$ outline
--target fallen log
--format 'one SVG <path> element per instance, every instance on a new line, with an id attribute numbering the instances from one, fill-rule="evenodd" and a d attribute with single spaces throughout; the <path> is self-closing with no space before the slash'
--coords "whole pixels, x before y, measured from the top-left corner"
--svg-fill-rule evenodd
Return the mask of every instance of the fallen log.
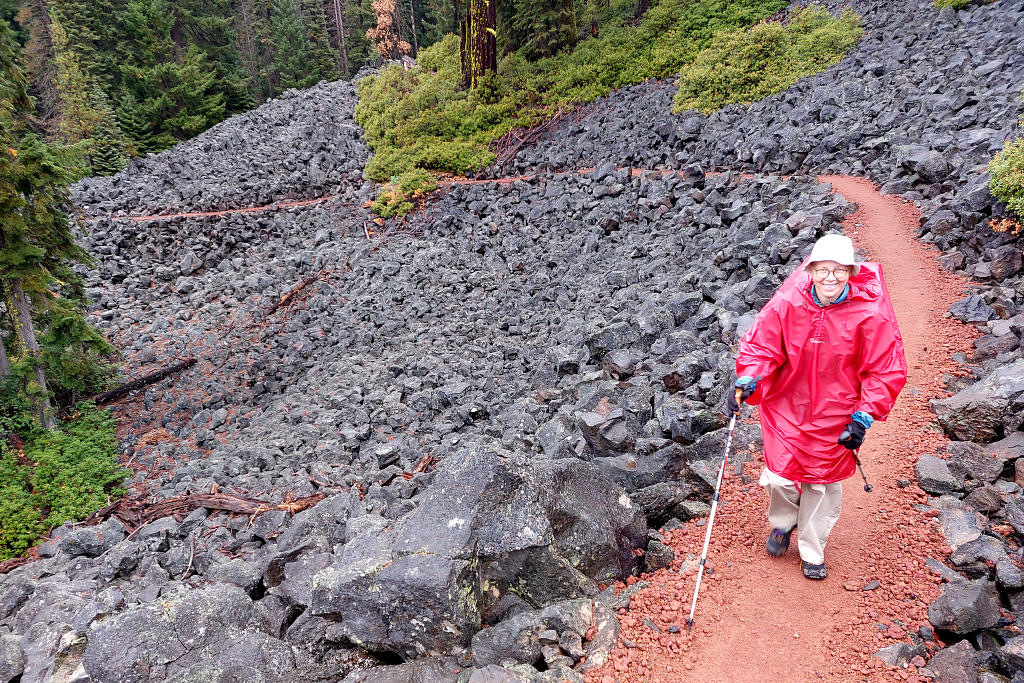
<path id="1" fill-rule="evenodd" d="M 116 517 L 131 532 L 152 521 L 171 515 L 180 522 L 197 508 L 249 515 L 256 515 L 275 510 L 285 511 L 293 514 L 310 507 L 327 497 L 323 494 L 316 494 L 277 504 L 272 502 L 248 497 L 224 493 L 208 493 L 176 496 L 158 501 L 150 501 L 146 498 L 122 499 L 93 513 L 84 523 L 93 524 L 101 522 L 111 517 Z"/>
<path id="2" fill-rule="evenodd" d="M 115 400 L 133 391 L 162 380 L 171 375 L 186 369 L 197 363 L 195 358 L 189 358 L 162 369 L 127 382 L 115 388 L 96 395 L 90 398 L 99 406 Z"/>

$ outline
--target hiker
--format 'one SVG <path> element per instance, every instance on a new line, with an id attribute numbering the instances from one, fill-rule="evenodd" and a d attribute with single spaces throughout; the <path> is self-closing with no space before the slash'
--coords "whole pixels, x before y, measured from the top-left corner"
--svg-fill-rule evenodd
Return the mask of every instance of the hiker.
<path id="1" fill-rule="evenodd" d="M 906 380 L 907 370 L 902 340 L 879 263 L 856 263 L 851 239 L 841 234 L 828 234 L 817 240 L 806 262 L 781 285 L 741 339 L 735 364 L 738 380 L 726 393 L 728 410 L 738 412 L 735 388 L 743 389 L 740 400 L 759 405 L 765 463 L 759 482 L 769 494 L 767 552 L 779 557 L 788 549 L 792 532 L 796 529 L 803 573 L 809 580 L 826 578 L 824 552 L 828 537 L 841 512 L 842 481 L 856 473 L 856 454 L 874 421 L 885 420 Z"/>

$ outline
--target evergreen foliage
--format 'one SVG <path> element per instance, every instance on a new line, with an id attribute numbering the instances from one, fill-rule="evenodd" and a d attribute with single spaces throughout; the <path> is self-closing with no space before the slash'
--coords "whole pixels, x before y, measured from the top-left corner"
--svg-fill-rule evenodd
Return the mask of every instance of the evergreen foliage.
<path id="1" fill-rule="evenodd" d="M 118 172 L 126 166 L 128 157 L 126 152 L 127 142 L 120 126 L 109 98 L 103 90 L 96 90 L 94 94 L 95 108 L 99 115 L 99 120 L 93 135 L 92 143 L 90 147 L 89 156 L 92 175 L 110 175 Z"/>
<path id="2" fill-rule="evenodd" d="M 382 218 L 387 218 L 405 214 L 412 210 L 416 203 L 436 188 L 436 183 L 433 177 L 428 171 L 421 169 L 413 169 L 403 174 L 390 183 L 380 191 L 377 198 L 372 206 L 372 210 Z"/>
<path id="3" fill-rule="evenodd" d="M 18 556 L 32 546 L 41 534 L 68 521 L 82 519 L 124 493 L 122 484 L 129 473 L 118 464 L 115 424 L 109 413 L 86 404 L 80 406 L 73 420 L 61 425 L 61 430 L 49 432 L 30 428 L 17 415 L 27 407 L 7 385 L 0 385 L 0 397 L 4 398 L 0 410 L 0 521 L 0 560 Z"/>
<path id="4" fill-rule="evenodd" d="M 813 7 L 794 9 L 786 26 L 779 23 L 760 23 L 748 29 L 717 34 L 711 45 L 700 52 L 693 61 L 682 69 L 673 109 L 676 113 L 691 108 L 709 114 L 731 103 L 748 104 L 784 90 L 796 83 L 799 78 L 819 72 L 840 61 L 849 49 L 857 43 L 863 31 L 857 16 L 847 9 L 839 19 L 834 19 L 825 9 Z"/>
<path id="5" fill-rule="evenodd" d="M 270 0 L 271 16 L 270 23 L 274 53 L 272 65 L 278 90 L 282 91 L 291 88 L 305 88 L 317 81 L 312 79 L 308 68 L 310 60 L 311 45 L 301 20 L 296 0 Z"/>
<path id="6" fill-rule="evenodd" d="M 74 263 L 90 263 L 90 256 L 75 242 L 69 214 L 68 184 L 78 173 L 76 158 L 78 149 L 45 143 L 27 129 L 31 112 L 24 77 L 15 63 L 10 31 L 0 23 L 0 288 L 4 306 L 0 321 L 0 333 L 5 333 L 11 375 L 44 427 L 52 426 L 50 390 L 60 399 L 75 395 L 85 389 L 103 384 L 109 372 L 98 360 L 112 348 L 86 323 L 81 313 L 81 278 L 71 269 Z"/>
<path id="7" fill-rule="evenodd" d="M 1007 208 L 1019 218 L 1024 220 L 1024 138 L 1018 138 L 1007 142 L 1002 149 L 989 164 L 990 182 L 990 190 L 995 197 L 1006 204 Z"/>
<path id="8" fill-rule="evenodd" d="M 376 154 L 365 167 L 368 177 L 383 182 L 414 167 L 461 174 L 491 163 L 495 157 L 487 146 L 516 126 L 532 126 L 575 104 L 589 102 L 617 88 L 652 78 L 663 78 L 675 74 L 712 43 L 716 33 L 744 29 L 787 7 L 787 0 L 663 0 L 651 6 L 638 27 L 629 22 L 634 3 L 618 0 L 605 11 L 605 23 L 598 37 L 580 41 L 573 50 L 531 62 L 524 56 L 524 49 L 501 58 L 496 74 L 484 79 L 472 91 L 461 87 L 458 37 L 449 36 L 419 54 L 419 67 L 407 70 L 393 65 L 360 82 L 356 118 Z"/>
<path id="9" fill-rule="evenodd" d="M 337 54 L 331 46 L 324 6 L 321 0 L 302 0 L 302 11 L 309 48 L 310 63 L 306 66 L 310 73 L 309 78 L 315 83 L 322 80 L 333 81 L 341 77 Z"/>

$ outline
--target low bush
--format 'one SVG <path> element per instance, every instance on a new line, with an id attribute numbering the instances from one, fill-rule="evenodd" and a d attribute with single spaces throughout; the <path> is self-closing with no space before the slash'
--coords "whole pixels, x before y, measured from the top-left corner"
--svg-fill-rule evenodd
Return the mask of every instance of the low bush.
<path id="1" fill-rule="evenodd" d="M 792 11 L 788 24 L 762 23 L 745 30 L 723 32 L 716 35 L 711 45 L 700 52 L 693 61 L 681 69 L 678 91 L 674 99 L 673 112 L 696 109 L 707 115 L 731 103 L 748 104 L 789 88 L 802 77 L 820 72 L 841 60 L 849 49 L 857 43 L 863 31 L 857 16 L 847 9 L 837 20 L 825 10 L 814 6 Z"/>
<path id="2" fill-rule="evenodd" d="M 1005 203 L 1009 211 L 1024 220 L 1024 137 L 1007 142 L 1002 149 L 989 164 L 990 182 L 990 190 L 994 197 Z"/>
<path id="3" fill-rule="evenodd" d="M 33 427 L 25 431 L 0 433 L 0 560 L 20 555 L 31 546 L 40 534 L 70 520 L 80 520 L 125 492 L 121 485 L 128 473 L 118 462 L 115 423 L 107 410 L 82 403 L 73 418 L 60 424 L 60 429 L 50 432 Z M 8 425 L 18 421 L 8 420 Z"/>
<path id="4" fill-rule="evenodd" d="M 387 218 L 406 214 L 414 208 L 415 202 L 436 188 L 436 183 L 430 172 L 422 169 L 413 169 L 406 172 L 381 189 L 372 207 L 373 211 L 383 218 Z"/>
<path id="5" fill-rule="evenodd" d="M 460 86 L 459 37 L 451 35 L 420 52 L 417 67 L 406 69 L 396 64 L 360 81 L 355 115 L 375 153 L 365 169 L 368 177 L 381 182 L 415 168 L 460 174 L 489 165 L 496 158 L 488 145 L 515 127 L 530 127 L 574 105 L 594 100 L 618 88 L 652 78 L 671 77 L 709 44 L 717 33 L 747 27 L 787 7 L 787 0 L 660 0 L 649 9 L 638 27 L 629 21 L 634 3 L 626 0 L 613 0 L 608 16 L 616 15 L 602 24 L 599 37 L 582 40 L 573 51 L 530 62 L 521 52 L 503 56 L 497 71 L 471 92 Z"/>
<path id="6" fill-rule="evenodd" d="M 933 0 L 934 7 L 943 8 L 950 7 L 956 10 L 961 10 L 974 3 L 978 0 Z M 994 0 L 980 0 L 979 4 L 990 4 L 996 1 Z"/>

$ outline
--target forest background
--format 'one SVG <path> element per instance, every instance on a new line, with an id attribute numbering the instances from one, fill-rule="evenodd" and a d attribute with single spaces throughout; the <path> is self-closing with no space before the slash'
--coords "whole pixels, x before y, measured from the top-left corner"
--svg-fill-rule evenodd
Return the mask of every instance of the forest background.
<path id="1" fill-rule="evenodd" d="M 42 136 L 68 144 L 85 143 L 83 173 L 102 176 L 122 169 L 130 157 L 160 151 L 192 137 L 229 116 L 245 111 L 291 88 L 305 88 L 320 81 L 351 77 L 365 62 L 378 60 L 378 52 L 367 32 L 378 27 L 385 14 L 389 37 L 412 55 L 457 28 L 460 0 L 0 0 L 0 19 L 13 28 L 19 61 L 35 101 L 34 126 Z"/>

